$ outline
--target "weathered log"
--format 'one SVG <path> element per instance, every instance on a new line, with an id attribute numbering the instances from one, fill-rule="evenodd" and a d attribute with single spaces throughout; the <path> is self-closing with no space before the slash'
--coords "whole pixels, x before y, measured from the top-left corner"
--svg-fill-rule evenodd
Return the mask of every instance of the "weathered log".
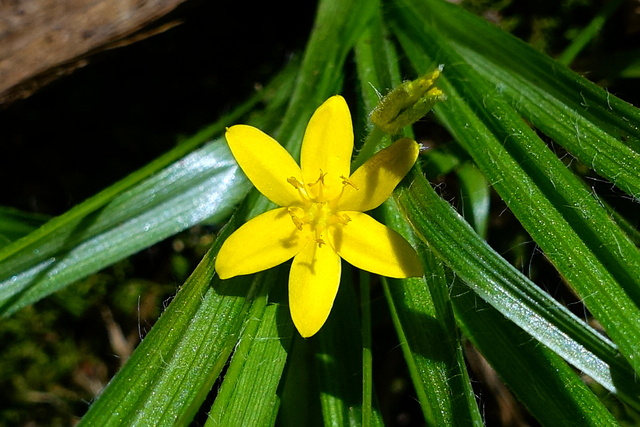
<path id="1" fill-rule="evenodd" d="M 44 85 L 87 64 L 88 58 L 98 52 L 135 41 L 163 31 L 177 24 L 161 19 L 186 0 L 17 0 L 0 3 L 0 104 L 7 104 L 17 99 L 26 97 Z"/>

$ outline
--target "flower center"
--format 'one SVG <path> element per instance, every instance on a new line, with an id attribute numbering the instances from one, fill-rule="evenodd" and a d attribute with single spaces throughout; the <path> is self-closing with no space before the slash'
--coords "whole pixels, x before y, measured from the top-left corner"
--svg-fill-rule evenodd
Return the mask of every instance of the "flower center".
<path id="1" fill-rule="evenodd" d="M 346 177 L 341 176 L 343 187 L 338 196 L 331 200 L 327 200 L 324 194 L 326 173 L 320 170 L 319 178 L 315 182 L 307 184 L 300 182 L 294 177 L 287 178 L 287 182 L 296 188 L 300 196 L 301 202 L 300 206 L 294 205 L 288 207 L 288 211 L 294 223 L 298 230 L 302 231 L 306 230 L 310 232 L 310 237 L 320 246 L 327 243 L 323 239 L 328 228 L 337 225 L 345 225 L 351 220 L 347 214 L 339 212 L 335 209 L 338 201 L 342 195 L 345 187 L 349 185 L 357 189 Z"/>

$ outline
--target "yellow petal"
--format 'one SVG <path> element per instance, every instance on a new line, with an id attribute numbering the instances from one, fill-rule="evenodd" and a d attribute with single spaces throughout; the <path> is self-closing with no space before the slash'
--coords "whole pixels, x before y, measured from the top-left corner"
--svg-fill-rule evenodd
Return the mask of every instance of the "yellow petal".
<path id="1" fill-rule="evenodd" d="M 215 264 L 216 270 L 221 279 L 225 279 L 240 275 L 250 274 L 267 269 L 280 264 L 295 256 L 308 241 L 306 237 L 300 235 L 291 218 L 286 208 L 279 208 L 264 213 L 250 220 L 233 233 L 223 244 L 217 256 Z"/>
<path id="2" fill-rule="evenodd" d="M 291 156 L 278 142 L 258 129 L 248 125 L 237 125 L 228 128 L 225 135 L 233 155 L 240 166 L 249 179 L 259 191 L 273 202 L 281 206 L 287 206 L 300 199 L 298 192 L 286 179 L 293 177 L 301 181 L 302 175 L 299 167 Z"/>
<path id="3" fill-rule="evenodd" d="M 386 148 L 378 152 L 357 169 L 349 178 L 350 185 L 345 186 L 344 192 L 340 200 L 337 209 L 342 210 L 366 211 L 376 208 L 389 197 L 397 185 L 409 171 L 417 159 L 419 152 L 419 147 L 416 142 L 408 138 L 402 138 Z"/>
<path id="4" fill-rule="evenodd" d="M 290 272 L 289 287 L 289 299 L 290 309 L 293 321 L 301 336 L 306 338 L 312 336 L 322 327 L 329 315 L 339 286 L 341 270 L 341 259 L 330 246 L 325 244 L 320 246 L 311 240 L 308 245 L 294 258 Z"/>
<path id="5" fill-rule="evenodd" d="M 347 224 L 333 227 L 333 232 L 328 233 L 330 243 L 341 257 L 354 266 L 380 275 L 397 278 L 418 277 L 423 275 L 423 270 L 421 262 L 416 252 L 404 238 L 395 231 L 380 223 L 368 215 L 360 212 L 341 212 L 351 218 Z"/>
<path id="6" fill-rule="evenodd" d="M 304 180 L 308 184 L 315 183 L 322 174 L 327 174 L 324 178 L 324 200 L 330 200 L 337 196 L 342 188 L 342 180 L 340 176 L 348 177 L 350 173 L 350 166 L 353 147 L 353 131 L 350 112 L 345 100 L 338 95 L 330 98 L 317 109 L 310 120 L 306 129 L 301 150 L 301 167 Z"/>

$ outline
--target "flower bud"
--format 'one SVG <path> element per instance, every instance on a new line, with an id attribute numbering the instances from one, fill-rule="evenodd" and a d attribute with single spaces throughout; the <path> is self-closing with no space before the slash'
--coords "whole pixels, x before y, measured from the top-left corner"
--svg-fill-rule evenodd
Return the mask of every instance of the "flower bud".
<path id="1" fill-rule="evenodd" d="M 429 112 L 438 101 L 446 100 L 446 96 L 435 84 L 443 69 L 443 64 L 415 80 L 404 82 L 384 96 L 371 114 L 371 121 L 381 129 L 390 134 L 397 134 L 404 127 L 413 124 Z"/>

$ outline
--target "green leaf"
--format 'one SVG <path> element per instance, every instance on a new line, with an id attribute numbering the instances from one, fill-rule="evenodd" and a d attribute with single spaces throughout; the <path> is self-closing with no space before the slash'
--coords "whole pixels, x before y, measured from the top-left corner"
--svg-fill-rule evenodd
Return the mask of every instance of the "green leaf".
<path id="1" fill-rule="evenodd" d="M 439 105 L 436 112 L 456 139 L 470 155 L 533 238 L 603 326 L 634 370 L 640 371 L 640 362 L 637 357 L 640 338 L 640 311 L 636 304 L 640 299 L 640 277 L 633 272 L 640 271 L 640 252 L 587 189 L 523 121 L 500 93 L 487 96 L 494 87 L 456 52 L 438 33 L 416 22 L 416 16 L 426 16 L 427 10 L 415 7 L 402 9 L 406 23 L 396 31 L 416 69 L 423 69 L 436 60 L 450 64 L 448 71 L 438 82 L 450 100 Z M 529 56 L 530 67 L 547 63 L 533 54 Z M 579 82 L 593 94 L 602 90 L 587 82 Z M 597 147 L 601 152 L 612 153 L 620 147 Z M 630 160 L 623 164 L 615 166 L 620 173 L 634 161 Z M 590 128 L 596 129 L 601 120 L 590 123 Z M 520 92 L 526 94 L 527 87 L 521 85 Z M 640 180 L 636 174 L 628 183 Z M 581 119 L 586 123 L 592 116 L 586 116 Z"/>
<path id="2" fill-rule="evenodd" d="M 572 154 L 630 194 L 638 196 L 640 185 L 638 169 L 640 150 L 640 111 L 534 49 L 527 44 L 457 6 L 441 0 L 428 0 L 421 2 L 398 0 L 402 12 L 411 17 L 407 23 L 414 27 L 428 20 L 431 29 L 447 42 L 447 50 L 454 50 L 479 73 L 493 84 L 486 96 L 492 94 L 509 98 L 516 109 L 546 134 L 567 148 Z"/>
<path id="3" fill-rule="evenodd" d="M 530 339 L 529 335 L 517 327 L 491 306 L 478 298 L 465 286 L 455 281 L 453 287 L 453 300 L 457 318 L 460 322 L 465 333 L 499 374 L 501 378 L 543 425 L 568 425 L 615 426 L 617 423 L 603 405 L 567 363 L 549 349 Z"/>
<path id="4" fill-rule="evenodd" d="M 441 264 L 430 251 L 423 247 L 421 253 L 428 279 L 383 280 L 385 294 L 397 332 L 425 418 L 430 425 L 483 425 L 466 369 L 448 292 L 448 283 Z M 377 92 L 400 83 L 397 56 L 394 48 L 385 37 L 383 25 L 378 15 L 378 19 L 363 36 L 356 47 L 356 55 L 362 95 L 365 111 L 371 111 L 378 101 Z M 411 241 L 415 242 L 405 218 L 398 214 L 399 210 L 395 202 L 389 199 L 381 209 L 387 225 L 398 231 Z M 356 161 L 362 161 L 372 148 L 379 131 L 374 127 L 365 146 L 360 152 Z"/>
<path id="5" fill-rule="evenodd" d="M 132 357 L 93 406 L 82 421 L 87 425 L 134 424 L 138 423 L 163 424 L 187 424 L 203 401 L 239 339 L 243 328 L 256 328 L 248 316 L 252 313 L 264 317 L 273 315 L 272 308 L 264 307 L 265 299 L 255 297 L 265 295 L 274 279 L 266 273 L 219 281 L 213 272 L 214 256 L 222 241 L 245 219 L 268 208 L 267 200 L 254 191 L 241 210 L 223 230 L 213 247 Z M 355 40 L 355 35 L 366 21 L 362 21 L 366 11 L 365 4 L 346 4 L 340 1 L 325 1 L 320 5 L 316 26 L 303 61 L 289 105 L 289 113 L 280 116 L 268 115 L 264 117 L 277 118 L 278 127 L 272 122 L 263 124 L 264 129 L 274 129 L 273 134 L 293 152 L 297 152 L 308 119 L 315 108 L 338 88 L 342 75 L 342 66 L 351 47 L 344 40 Z M 243 367 L 241 376 L 230 378 L 225 394 L 233 395 L 237 385 L 242 391 L 248 383 Z M 282 353 L 268 346 L 255 348 L 258 353 L 264 350 L 275 359 L 262 362 L 282 364 Z M 279 375 L 277 368 L 268 374 L 269 388 L 272 392 Z M 272 419 L 265 400 L 261 402 L 260 420 Z M 253 419 L 247 412 L 253 409 L 244 407 L 245 413 L 233 412 L 233 418 Z M 264 324 L 265 330 L 258 328 L 258 334 L 270 334 L 271 319 Z M 277 98 L 288 101 L 289 91 Z M 256 361 L 250 356 L 249 366 Z M 227 200 L 223 207 L 232 207 Z M 320 72 L 325 70 L 335 70 L 330 73 Z M 238 358 L 235 367 L 242 362 Z"/>
<path id="6" fill-rule="evenodd" d="M 287 112 L 282 119 L 282 125 L 274 136 L 287 148 L 294 158 L 298 157 L 303 133 L 309 119 L 316 108 L 332 95 L 338 93 L 344 76 L 344 64 L 347 57 L 361 33 L 377 11 L 377 2 L 360 1 L 348 2 L 337 0 L 324 0 L 319 3 L 314 28 L 306 48 L 297 85 L 291 96 L 291 100 Z"/>
<path id="7" fill-rule="evenodd" d="M 272 97 L 272 102 L 265 111 L 253 117 L 254 122 L 262 123 L 263 118 L 282 108 L 289 99 L 270 95 L 289 91 L 297 72 L 297 64 L 294 60 L 261 92 L 221 119 L 180 144 L 174 149 L 60 216 L 52 219 L 40 228 L 12 244 L 0 249 L 0 314 L 5 316 L 60 289 L 74 281 L 86 276 L 197 223 L 223 220 L 230 214 L 234 205 L 242 199 L 250 187 L 221 138 L 194 152 L 196 148 L 221 132 L 228 123 L 236 120 L 261 100 Z"/>
<path id="8" fill-rule="evenodd" d="M 359 275 L 360 291 L 361 325 L 362 361 L 362 425 L 367 426 L 371 425 L 373 413 L 373 398 L 374 394 L 373 389 L 373 358 L 371 329 L 371 274 L 361 270 Z"/>
<path id="9" fill-rule="evenodd" d="M 405 357 L 425 418 L 430 425 L 483 425 L 482 420 L 465 366 L 460 339 L 455 326 L 448 290 L 448 283 L 441 262 L 423 246 L 421 254 L 428 272 L 428 279 L 407 279 L 399 280 L 383 279 L 385 293 L 400 340 Z"/>
<path id="10" fill-rule="evenodd" d="M 469 162 L 465 162 L 456 169 L 456 173 L 459 179 L 460 190 L 461 192 L 462 213 L 465 218 L 481 237 L 486 238 L 488 227 L 490 204 L 490 185 L 486 178 L 478 168 L 473 164 Z"/>
<path id="11" fill-rule="evenodd" d="M 453 313 L 449 287 L 450 280 L 447 276 L 442 261 L 427 247 L 418 243 L 396 201 L 392 199 L 385 202 L 382 208 L 387 225 L 399 232 L 418 248 L 426 272 L 425 278 L 389 279 L 383 278 L 384 290 L 415 388 L 427 422 L 432 425 L 483 425 L 483 420 L 476 402 L 474 392 L 467 372 L 460 338 Z"/>
<path id="12" fill-rule="evenodd" d="M 268 283 L 264 275 L 242 277 L 221 282 L 214 275 L 215 255 L 221 243 L 230 232 L 229 226 L 204 258 L 138 348 L 82 419 L 82 425 L 127 425 L 146 424 L 153 425 L 184 424 L 190 421 L 205 398 L 234 348 L 249 312 L 256 311 L 251 307 L 255 295 L 265 295 Z M 257 298 L 253 304 L 264 306 L 265 298 Z"/>
<path id="13" fill-rule="evenodd" d="M 7 315 L 56 291 L 68 284 L 153 244 L 186 228 L 205 221 L 219 221 L 230 214 L 233 206 L 241 200 L 249 189 L 249 183 L 242 175 L 223 140 L 219 139 L 188 155 L 179 161 L 115 197 L 93 212 L 82 216 L 75 213 L 86 208 L 84 204 L 52 221 L 17 243 L 23 243 L 23 248 L 11 254 L 12 246 L 4 249 L 3 254 L 11 253 L 0 264 L 0 313 Z M 84 203 L 97 204 L 106 196 L 98 195 Z"/>
<path id="14" fill-rule="evenodd" d="M 280 303 L 266 303 L 266 295 L 261 295 L 252 305 L 247 321 L 238 340 L 238 344 L 215 401 L 209 413 L 205 426 L 235 425 L 250 426 L 258 426 L 273 425 L 278 412 L 279 402 L 277 391 L 287 359 L 288 350 L 294 329 L 288 313 L 287 305 Z M 276 284 L 278 288 L 284 290 L 286 275 L 282 273 L 284 269 L 278 268 L 276 273 L 272 270 L 265 274 L 265 281 Z"/>
<path id="15" fill-rule="evenodd" d="M 0 248 L 3 246 L 28 234 L 36 229 L 46 222 L 49 218 L 47 216 L 33 213 L 23 212 L 16 209 L 0 206 Z"/>
<path id="16" fill-rule="evenodd" d="M 353 269 L 347 268 L 342 276 L 341 285 L 331 313 L 326 323 L 317 335 L 305 341 L 305 345 L 312 345 L 315 351 L 315 370 L 320 391 L 320 396 L 324 425 L 355 426 L 362 426 L 362 343 L 360 335 L 360 323 L 354 313 L 354 308 L 358 306 L 353 287 L 353 281 L 346 280 Z"/>
<path id="17" fill-rule="evenodd" d="M 573 39 L 571 43 L 562 53 L 558 58 L 558 62 L 567 65 L 571 64 L 576 57 L 584 47 L 600 33 L 607 20 L 620 6 L 624 2 L 621 0 L 615 0 L 607 3 L 585 28 Z"/>
<path id="18" fill-rule="evenodd" d="M 310 427 L 323 426 L 323 420 L 320 402 L 320 394 L 316 378 L 316 373 L 310 368 L 314 365 L 312 347 L 299 334 L 294 334 L 281 390 L 279 394 L 282 398 L 277 421 L 277 425 L 288 426 L 304 425 Z"/>
<path id="19" fill-rule="evenodd" d="M 621 359 L 615 346 L 572 314 L 563 306 L 541 290 L 489 247 L 453 209 L 450 205 L 439 197 L 421 175 L 416 174 L 410 189 L 402 189 L 397 196 L 401 207 L 417 234 L 470 288 L 514 323 L 612 392 L 618 394 L 637 406 L 640 401 L 640 389 L 628 364 Z"/>
<path id="20" fill-rule="evenodd" d="M 300 345 L 308 345 L 313 351 L 314 360 L 309 364 L 314 368 L 320 396 L 312 396 L 320 400 L 324 425 L 357 426 L 365 425 L 382 426 L 382 418 L 375 405 L 368 409 L 370 413 L 364 414 L 363 395 L 363 361 L 362 357 L 363 345 L 361 338 L 361 324 L 354 308 L 358 307 L 358 300 L 355 295 L 354 282 L 351 278 L 356 276 L 355 269 L 348 267 L 343 261 L 343 271 L 340 288 L 331 313 L 326 323 L 316 336 L 303 341 Z M 371 396 L 372 402 L 376 400 Z"/>

